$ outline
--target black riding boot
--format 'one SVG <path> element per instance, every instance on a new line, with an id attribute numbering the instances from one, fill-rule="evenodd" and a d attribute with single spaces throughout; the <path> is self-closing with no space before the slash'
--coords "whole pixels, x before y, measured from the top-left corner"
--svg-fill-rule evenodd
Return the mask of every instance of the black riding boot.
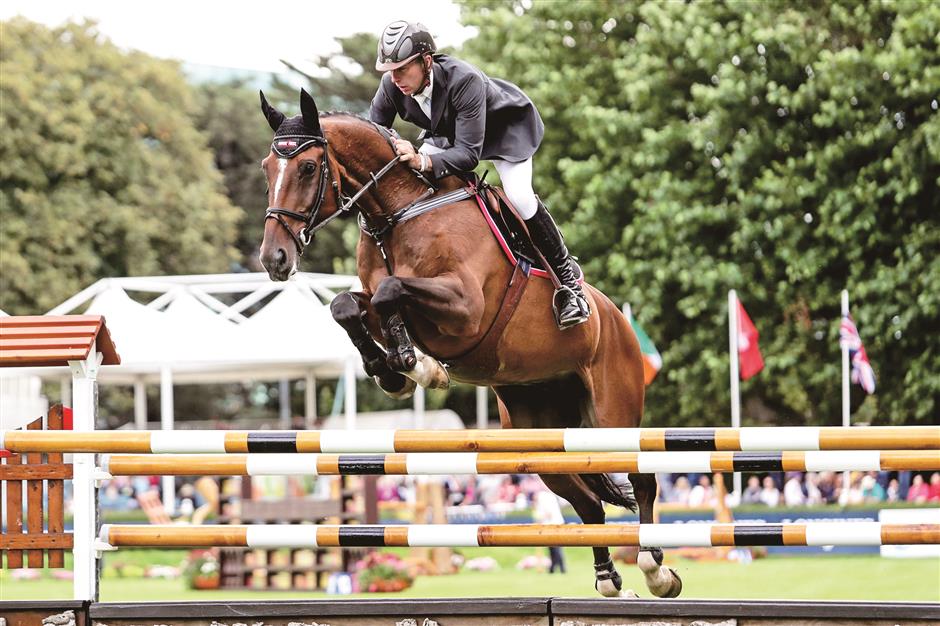
<path id="1" fill-rule="evenodd" d="M 553 300 L 553 308 L 558 327 L 563 330 L 587 321 L 592 312 L 578 281 L 580 272 L 565 246 L 560 232 L 540 198 L 536 214 L 525 222 L 533 243 L 562 285 L 556 289 Z"/>

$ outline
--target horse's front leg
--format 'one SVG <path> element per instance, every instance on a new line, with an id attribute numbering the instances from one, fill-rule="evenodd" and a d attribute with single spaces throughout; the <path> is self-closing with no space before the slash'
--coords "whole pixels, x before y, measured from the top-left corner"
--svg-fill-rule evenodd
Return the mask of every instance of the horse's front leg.
<path id="1" fill-rule="evenodd" d="M 384 392 L 392 398 L 403 399 L 410 397 L 415 389 L 415 383 L 405 376 L 390 369 L 386 362 L 386 353 L 373 339 L 368 330 L 366 322 L 370 312 L 370 302 L 366 293 L 358 292 L 347 292 L 339 295 L 332 301 L 330 307 L 333 318 L 346 332 L 361 355 L 366 373 L 372 377 Z"/>
<path id="2" fill-rule="evenodd" d="M 391 276 L 382 280 L 377 287 L 371 302 L 379 316 L 383 338 L 388 351 L 387 364 L 392 370 L 404 373 L 423 386 L 446 386 L 449 382 L 449 377 L 439 362 L 417 350 L 407 331 L 401 311 L 407 306 L 417 309 L 444 332 L 459 335 L 470 335 L 478 331 L 481 314 L 475 316 L 472 310 L 472 299 L 464 296 L 461 282 L 456 277 L 446 276 L 431 278 L 406 278 Z"/>

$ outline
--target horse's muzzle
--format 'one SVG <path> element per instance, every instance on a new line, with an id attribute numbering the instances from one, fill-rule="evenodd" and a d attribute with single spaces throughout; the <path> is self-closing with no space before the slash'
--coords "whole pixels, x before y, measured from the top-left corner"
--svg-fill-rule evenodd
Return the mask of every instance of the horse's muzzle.
<path id="1" fill-rule="evenodd" d="M 268 273 L 270 278 L 275 281 L 285 281 L 296 272 L 296 260 L 291 258 L 291 256 L 285 248 L 273 246 L 268 250 L 263 245 L 260 254 L 260 261 Z"/>

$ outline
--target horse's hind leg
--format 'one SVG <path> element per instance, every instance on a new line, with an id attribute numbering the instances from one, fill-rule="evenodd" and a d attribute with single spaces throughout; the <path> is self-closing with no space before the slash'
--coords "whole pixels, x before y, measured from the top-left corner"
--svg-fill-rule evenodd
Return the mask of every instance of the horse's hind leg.
<path id="1" fill-rule="evenodd" d="M 605 524 L 605 515 L 602 502 L 585 483 L 580 475 L 540 475 L 543 481 L 549 489 L 569 502 L 584 524 Z M 593 547 L 596 590 L 606 597 L 638 597 L 632 590 L 622 590 L 622 578 L 615 568 L 608 547 Z"/>
<path id="2" fill-rule="evenodd" d="M 637 563 L 645 577 L 647 586 L 651 593 L 659 597 L 670 598 L 678 597 L 682 589 L 682 580 L 674 570 L 663 565 L 663 551 L 657 547 L 641 547 L 637 559 Z M 657 486 L 655 475 L 648 474 L 630 473 L 629 479 L 634 488 L 634 492 L 639 508 L 640 524 L 650 524 L 654 522 L 653 511 L 654 504 L 657 494 Z"/>
<path id="3" fill-rule="evenodd" d="M 608 301 L 596 298 L 599 320 L 603 326 L 602 333 L 607 339 L 599 344 L 595 365 L 589 370 L 585 381 L 593 401 L 593 411 L 583 411 L 586 425 L 605 428 L 616 427 L 638 427 L 641 421 L 644 395 L 642 360 L 638 345 L 625 317 Z M 646 579 L 647 586 L 653 594 L 659 597 L 677 597 L 682 589 L 681 580 L 673 570 L 662 565 L 662 551 L 657 547 L 641 547 L 638 564 Z M 628 477 L 633 489 L 641 524 L 653 524 L 653 508 L 657 493 L 656 476 L 649 474 L 630 473 Z"/>
<path id="4" fill-rule="evenodd" d="M 369 310 L 369 301 L 365 293 L 358 292 L 347 292 L 339 295 L 330 303 L 331 313 L 335 321 L 345 330 L 362 357 L 364 368 L 367 374 L 373 377 L 382 390 L 392 398 L 403 399 L 411 396 L 416 386 L 414 382 L 403 375 L 393 371 L 388 367 L 384 350 L 378 346 L 370 335 L 365 323 Z"/>
<path id="5" fill-rule="evenodd" d="M 583 405 L 587 400 L 585 388 L 579 376 L 569 375 L 541 384 L 493 387 L 501 403 L 500 416 L 503 427 L 531 428 L 546 427 L 577 427 L 581 420 Z M 603 506 L 602 497 L 618 502 L 622 499 L 619 495 L 615 498 L 609 487 L 599 488 L 600 480 L 594 475 L 547 475 L 539 475 L 549 489 L 569 502 L 584 524 L 604 524 L 606 517 Z M 594 547 L 595 589 L 605 597 L 638 597 L 632 590 L 622 590 L 622 580 L 614 565 L 608 547 Z"/>

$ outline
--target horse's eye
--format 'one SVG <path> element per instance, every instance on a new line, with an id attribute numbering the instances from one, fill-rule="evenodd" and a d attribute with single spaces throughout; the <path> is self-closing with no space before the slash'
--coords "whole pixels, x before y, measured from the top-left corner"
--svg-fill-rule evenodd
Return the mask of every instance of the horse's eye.
<path id="1" fill-rule="evenodd" d="M 310 161 L 306 161 L 301 164 L 300 169 L 300 175 L 305 177 L 313 175 L 316 172 L 317 166 L 316 162 Z"/>

